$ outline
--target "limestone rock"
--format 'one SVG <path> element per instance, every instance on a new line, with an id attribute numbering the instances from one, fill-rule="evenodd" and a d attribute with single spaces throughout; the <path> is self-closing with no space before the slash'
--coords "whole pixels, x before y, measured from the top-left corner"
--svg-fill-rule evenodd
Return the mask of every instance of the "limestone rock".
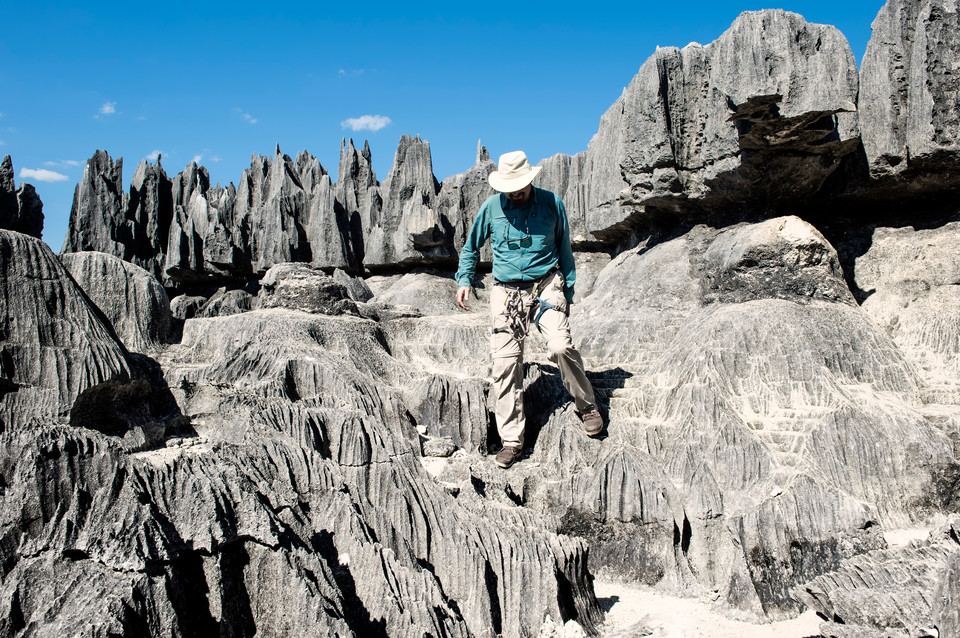
<path id="1" fill-rule="evenodd" d="M 863 144 L 872 177 L 900 176 L 896 188 L 913 191 L 934 191 L 957 187 L 960 168 L 958 161 L 960 129 L 960 90 L 955 79 L 955 67 L 960 61 L 960 19 L 954 3 L 943 0 L 887 0 L 872 24 L 873 32 L 861 65 L 861 90 L 859 102 L 863 132 Z"/>
<path id="2" fill-rule="evenodd" d="M 122 258 L 127 256 L 127 242 L 132 243 L 133 232 L 125 217 L 128 200 L 123 190 L 122 177 L 122 157 L 114 162 L 106 151 L 98 150 L 86 163 L 82 179 L 75 190 L 68 228 L 62 252 L 94 251 L 107 253 Z"/>
<path id="3" fill-rule="evenodd" d="M 428 257 L 452 256 L 447 244 L 447 237 L 437 210 L 437 195 L 440 188 L 433 174 L 429 143 L 405 135 L 400 140 L 391 169 L 380 188 L 380 198 L 383 203 L 382 210 L 371 212 L 372 218 L 361 220 L 364 243 L 364 265 L 398 264 L 407 261 L 419 262 Z"/>
<path id="4" fill-rule="evenodd" d="M 0 165 L 0 229 L 12 230 L 36 237 L 41 239 L 44 219 L 42 208 L 42 204 L 32 184 L 22 183 L 19 188 L 15 188 L 14 171 L 11 157 L 7 154 Z"/>
<path id="5" fill-rule="evenodd" d="M 437 207 L 442 219 L 453 229 L 453 247 L 457 254 L 461 250 L 478 211 L 483 202 L 495 192 L 489 185 L 487 178 L 490 173 L 496 170 L 496 164 L 492 161 L 486 148 L 478 141 L 477 153 L 474 166 L 463 173 L 447 177 L 441 184 L 437 199 Z M 481 253 L 481 260 L 487 262 L 490 258 L 489 246 L 485 246 Z"/>
<path id="6" fill-rule="evenodd" d="M 206 317 L 226 316 L 249 311 L 258 307 L 259 299 L 250 293 L 244 290 L 221 288 L 202 303 L 193 316 L 201 318 Z"/>
<path id="7" fill-rule="evenodd" d="M 398 305 L 410 305 L 424 314 L 435 315 L 446 315 L 457 311 L 455 300 L 457 285 L 451 277 L 428 272 L 406 273 L 387 289 L 379 293 L 374 297 L 374 301 Z"/>
<path id="8" fill-rule="evenodd" d="M 703 254 L 705 279 L 704 299 L 728 302 L 742 302 L 757 298 L 777 297 L 796 300 L 819 299 L 844 302 L 853 305 L 855 301 L 843 278 L 837 252 L 814 227 L 795 216 L 769 220 L 763 223 L 747 225 L 721 233 Z"/>
<path id="9" fill-rule="evenodd" d="M 953 566 L 960 555 L 960 542 L 954 522 L 930 534 L 925 542 L 916 541 L 903 548 L 881 549 L 848 559 L 839 569 L 823 575 L 795 589 L 794 594 L 828 621 L 821 626 L 822 635 L 844 635 L 849 631 L 863 630 L 865 634 L 917 636 L 922 635 L 954 635 L 956 610 L 945 605 L 956 582 Z M 941 592 L 939 597 L 930 596 L 934 591 Z"/>
<path id="10" fill-rule="evenodd" d="M 563 172 L 571 175 L 568 183 L 577 184 L 576 176 L 587 174 L 586 186 L 563 194 L 572 220 L 586 219 L 582 233 L 608 242 L 630 231 L 640 217 L 655 218 L 653 211 L 707 211 L 718 208 L 791 208 L 797 200 L 814 196 L 846 155 L 856 150 L 859 132 L 856 114 L 858 80 L 855 60 L 844 37 L 833 27 L 807 23 L 800 15 L 777 10 L 744 13 L 714 42 L 706 46 L 691 44 L 683 49 L 661 48 L 645 63 L 621 96 L 604 115 L 584 159 L 574 158 L 568 166 L 551 170 L 560 186 Z"/>
<path id="11" fill-rule="evenodd" d="M 591 559 L 594 569 L 665 584 L 686 582 L 687 569 L 734 606 L 777 617 L 797 609 L 789 588 L 840 564 L 845 558 L 879 546 L 878 525 L 894 525 L 950 502 L 949 491 L 940 496 L 939 477 L 956 465 L 951 439 L 927 419 L 920 401 L 920 382 L 896 345 L 844 291 L 835 251 L 821 236 L 799 220 L 786 218 L 720 230 L 697 227 L 684 235 L 621 254 L 598 277 L 592 294 L 575 308 L 571 320 L 575 337 L 580 336 L 588 369 L 618 365 L 608 376 L 594 377 L 608 406 L 607 440 L 587 443 L 544 363 L 527 369 L 527 393 L 539 395 L 534 413 L 544 414 L 531 459 L 543 468 L 577 468 L 543 477 L 552 487 L 532 490 L 527 503 L 566 518 L 565 531 L 595 539 Z M 716 283 L 735 271 L 741 290 L 727 296 Z M 641 487 L 621 500 L 625 485 Z M 631 556 L 627 567 L 616 557 Z"/>
<path id="12" fill-rule="evenodd" d="M 365 261 L 364 245 L 366 236 L 364 232 L 375 220 L 379 219 L 382 202 L 377 179 L 372 167 L 372 158 L 368 142 L 360 152 L 355 148 L 352 138 L 347 142 L 341 139 L 340 156 L 338 170 L 338 180 L 334 187 L 336 204 L 340 208 L 349 228 L 351 244 L 356 254 L 358 263 Z"/>
<path id="13" fill-rule="evenodd" d="M 171 312 L 174 318 L 181 320 L 193 318 L 206 301 L 206 298 L 198 295 L 179 295 L 171 300 L 170 304 Z"/>
<path id="14" fill-rule="evenodd" d="M 349 275 L 342 270 L 336 269 L 333 274 L 334 280 L 345 286 L 351 299 L 357 302 L 366 302 L 373 298 L 374 294 L 366 282 L 361 277 L 353 277 Z"/>
<path id="15" fill-rule="evenodd" d="M 450 456 L 455 452 L 457 448 L 453 441 L 450 438 L 443 437 L 439 438 L 431 438 L 424 441 L 422 447 L 423 456 L 445 458 Z"/>
<path id="16" fill-rule="evenodd" d="M 358 314 L 356 304 L 350 299 L 347 288 L 322 271 L 306 264 L 294 263 L 282 263 L 274 266 L 267 272 L 261 281 L 261 290 L 259 296 L 260 308 L 287 308 L 311 313 L 332 314 Z"/>
<path id="17" fill-rule="evenodd" d="M 130 352 L 153 352 L 171 340 L 172 318 L 169 299 L 165 291 L 152 274 L 139 267 L 108 254 L 84 251 L 64 254 L 59 258 L 66 269 L 88 297 L 104 315 L 122 343 Z"/>
<path id="18" fill-rule="evenodd" d="M 883 327 L 905 355 L 910 359 L 925 382 L 923 390 L 928 403 L 960 403 L 960 295 L 957 285 L 960 281 L 960 259 L 953 248 L 960 239 L 960 222 L 952 221 L 927 229 L 877 227 L 869 233 L 870 247 L 855 260 L 855 282 L 866 297 L 862 306 L 879 325 Z"/>
<path id="19" fill-rule="evenodd" d="M 0 334 L 2 350 L 0 417 L 6 430 L 19 431 L 36 420 L 52 422 L 65 420 L 76 398 L 88 388 L 109 380 L 130 377 L 130 367 L 125 350 L 50 249 L 41 240 L 11 231 L 0 230 L 0 298 L 2 302 L 0 318 Z"/>

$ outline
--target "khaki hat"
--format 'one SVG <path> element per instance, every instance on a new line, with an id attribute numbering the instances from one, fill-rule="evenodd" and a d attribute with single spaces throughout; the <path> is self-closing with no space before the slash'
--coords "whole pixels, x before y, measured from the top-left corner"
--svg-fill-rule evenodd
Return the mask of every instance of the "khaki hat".
<path id="1" fill-rule="evenodd" d="M 488 176 L 488 183 L 497 191 L 508 193 L 518 191 L 529 185 L 543 167 L 531 167 L 524 151 L 513 151 L 500 156 L 497 171 L 492 173 Z"/>

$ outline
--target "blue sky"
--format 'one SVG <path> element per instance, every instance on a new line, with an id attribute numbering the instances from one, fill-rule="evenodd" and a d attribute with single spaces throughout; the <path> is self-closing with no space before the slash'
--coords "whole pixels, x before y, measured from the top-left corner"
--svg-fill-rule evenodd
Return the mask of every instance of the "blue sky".
<path id="1" fill-rule="evenodd" d="M 209 171 L 213 182 L 236 182 L 254 154 L 272 154 L 277 143 L 291 156 L 306 148 L 335 176 L 341 137 L 369 140 L 378 179 L 385 177 L 401 134 L 419 135 L 430 142 L 436 176 L 439 180 L 472 166 L 479 138 L 494 156 L 521 147 L 534 162 L 559 152 L 572 154 L 585 149 L 603 114 L 656 47 L 713 42 L 742 11 L 776 7 L 800 13 L 810 22 L 833 24 L 845 34 L 859 64 L 882 1 L 738 0 L 614 3 L 597 0 L 587 3 L 318 3 L 128 3 L 100 2 L 77 5 L 22 1 L 5 7 L 0 32 L 0 155 L 11 154 L 18 180 L 33 183 L 44 202 L 44 239 L 58 252 L 62 245 L 75 185 L 81 179 L 85 161 L 99 148 L 124 159 L 124 188 L 140 159 L 161 153 L 164 168 L 172 177 L 196 157 Z"/>

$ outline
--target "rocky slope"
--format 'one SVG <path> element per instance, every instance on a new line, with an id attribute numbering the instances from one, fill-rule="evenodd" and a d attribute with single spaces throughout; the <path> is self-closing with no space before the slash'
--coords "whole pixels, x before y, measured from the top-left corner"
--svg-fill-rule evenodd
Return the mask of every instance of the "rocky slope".
<path id="1" fill-rule="evenodd" d="M 475 284 L 471 313 L 454 309 L 453 264 L 495 164 L 481 145 L 473 168 L 437 183 L 426 141 L 405 135 L 382 184 L 371 169 L 369 148 L 343 142 L 336 183 L 309 153 L 253 158 L 237 185 L 211 186 L 205 169 L 192 164 L 171 179 L 158 163 L 141 163 L 124 193 L 120 161 L 98 150 L 79 184 L 62 261 L 16 228 L 0 231 L 3 443 L 0 453 L 0 635 L 289 635 L 534 636 L 572 620 L 589 635 L 603 632 L 591 574 L 715 600 L 731 613 L 763 620 L 787 618 L 810 606 L 824 617 L 823 636 L 959 635 L 956 521 L 909 549 L 888 548 L 884 531 L 956 516 L 960 503 L 960 320 L 956 135 L 956 9 L 946 0 L 890 0 L 879 13 L 860 74 L 840 32 L 779 10 L 744 13 L 715 43 L 657 50 L 606 114 L 585 153 L 547 158 L 538 184 L 564 195 L 577 250 L 579 296 L 570 319 L 607 420 L 603 437 L 586 437 L 536 334 L 529 339 L 526 371 L 529 446 L 519 464 L 503 472 L 486 456 L 498 446 L 488 401 L 488 274 Z"/>

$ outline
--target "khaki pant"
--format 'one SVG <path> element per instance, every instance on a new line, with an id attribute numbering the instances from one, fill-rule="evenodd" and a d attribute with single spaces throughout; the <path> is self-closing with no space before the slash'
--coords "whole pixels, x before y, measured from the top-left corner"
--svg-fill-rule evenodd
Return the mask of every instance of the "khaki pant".
<path id="1" fill-rule="evenodd" d="M 491 337 L 493 383 L 496 423 L 503 445 L 523 446 L 525 419 L 523 408 L 523 342 L 514 335 L 503 312 L 511 289 L 495 285 L 491 290 L 490 304 L 493 329 Z M 539 320 L 539 330 L 547 342 L 550 360 L 558 366 L 564 386 L 575 402 L 578 411 L 582 414 L 596 409 L 593 389 L 585 374 L 582 358 L 572 341 L 568 318 L 568 306 L 563 294 L 561 274 L 555 273 L 541 285 L 540 298 L 557 307 L 545 310 Z M 520 291 L 525 304 L 532 303 L 537 287 Z M 532 319 L 528 328 L 531 333 L 538 330 Z"/>

